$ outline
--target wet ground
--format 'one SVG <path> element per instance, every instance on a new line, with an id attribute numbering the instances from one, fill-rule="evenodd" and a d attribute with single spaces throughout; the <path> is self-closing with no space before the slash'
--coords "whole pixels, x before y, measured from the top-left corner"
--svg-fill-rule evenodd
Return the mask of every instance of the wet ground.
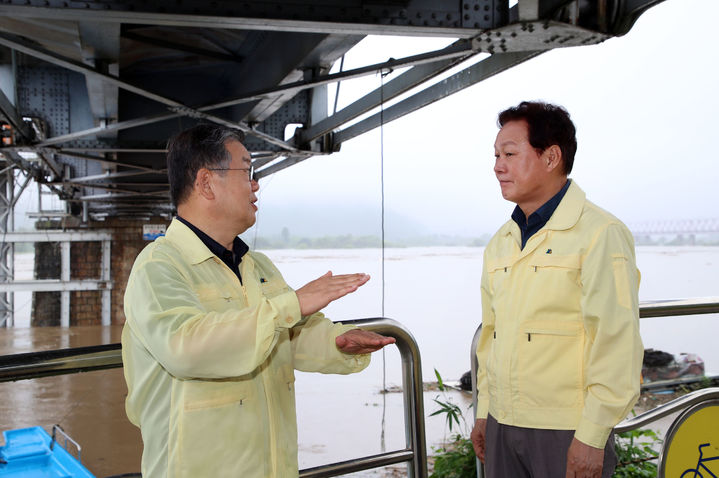
<path id="1" fill-rule="evenodd" d="M 124 402 L 127 391 L 121 368 L 109 370 L 0 383 L 0 430 L 39 426 L 50 432 L 53 425 L 58 424 L 76 441 L 82 445 L 81 461 L 97 478 L 126 473 L 139 472 L 142 446 L 139 430 L 127 420 L 124 410 Z M 121 326 L 110 327 L 34 328 L 0 329 L 0 355 L 113 343 L 120 342 Z"/>

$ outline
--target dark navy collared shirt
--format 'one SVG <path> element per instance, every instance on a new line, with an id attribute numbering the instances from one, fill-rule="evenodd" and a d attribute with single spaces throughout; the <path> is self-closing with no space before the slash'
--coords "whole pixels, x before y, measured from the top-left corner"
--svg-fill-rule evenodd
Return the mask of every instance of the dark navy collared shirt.
<path id="1" fill-rule="evenodd" d="M 521 233 L 521 248 L 524 248 L 528 240 L 548 222 L 563 198 L 572 180 L 568 179 L 566 183 L 559 192 L 545 203 L 527 218 L 519 206 L 516 206 L 511 217 L 519 226 Z"/>
<path id="2" fill-rule="evenodd" d="M 238 278 L 242 284 L 242 278 L 240 273 L 239 266 L 243 256 L 248 252 L 249 248 L 239 237 L 235 237 L 233 241 L 233 251 L 227 249 L 208 235 L 186 220 L 177 215 L 176 218 L 190 228 L 207 247 L 214 254 L 226 264 Z"/>

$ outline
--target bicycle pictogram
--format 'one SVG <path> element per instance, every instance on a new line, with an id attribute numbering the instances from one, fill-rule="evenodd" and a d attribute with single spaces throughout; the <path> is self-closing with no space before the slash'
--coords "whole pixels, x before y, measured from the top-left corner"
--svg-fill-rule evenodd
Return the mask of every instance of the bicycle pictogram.
<path id="1" fill-rule="evenodd" d="M 685 470 L 679 478 L 719 478 L 703 463 L 710 461 L 719 460 L 719 456 L 709 457 L 704 457 L 702 448 L 706 447 L 710 445 L 710 443 L 700 444 L 698 448 L 699 454 L 699 458 L 696 467 Z M 703 473 L 709 473 L 705 476 Z M 703 472 L 701 470 L 701 469 L 706 470 Z"/>

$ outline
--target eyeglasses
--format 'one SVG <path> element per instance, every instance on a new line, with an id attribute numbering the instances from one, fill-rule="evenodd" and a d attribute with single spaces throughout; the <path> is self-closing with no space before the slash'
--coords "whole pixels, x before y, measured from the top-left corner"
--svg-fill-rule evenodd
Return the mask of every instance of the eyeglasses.
<path id="1" fill-rule="evenodd" d="M 255 176 L 254 166 L 250 166 L 249 168 L 207 168 L 208 170 L 213 171 L 232 171 L 236 170 L 241 171 L 247 171 L 248 173 L 248 179 L 251 181 L 255 181 L 257 180 Z"/>

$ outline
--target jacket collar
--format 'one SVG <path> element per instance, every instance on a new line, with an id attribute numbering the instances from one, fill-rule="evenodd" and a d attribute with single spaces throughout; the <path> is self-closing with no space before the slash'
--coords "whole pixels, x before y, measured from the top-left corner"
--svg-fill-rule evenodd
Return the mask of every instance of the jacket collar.
<path id="1" fill-rule="evenodd" d="M 174 245 L 177 249 L 181 251 L 191 264 L 195 265 L 213 257 L 215 255 L 190 228 L 175 218 L 172 221 L 165 234 L 165 238 Z"/>
<path id="2" fill-rule="evenodd" d="M 577 224 L 581 215 L 585 203 L 586 195 L 582 189 L 576 183 L 573 179 L 567 192 L 555 211 L 545 226 L 546 229 L 553 230 L 564 230 L 569 229 Z"/>
<path id="3" fill-rule="evenodd" d="M 586 195 L 582 189 L 577 184 L 573 179 L 565 195 L 547 223 L 534 236 L 540 235 L 543 231 L 552 230 L 566 230 L 571 228 L 578 222 L 585 203 Z M 518 245 L 521 244 L 521 233 L 519 227 L 514 220 L 510 219 L 502 227 L 499 232 L 500 236 L 512 235 Z M 529 252 L 525 246 L 524 252 Z"/>

